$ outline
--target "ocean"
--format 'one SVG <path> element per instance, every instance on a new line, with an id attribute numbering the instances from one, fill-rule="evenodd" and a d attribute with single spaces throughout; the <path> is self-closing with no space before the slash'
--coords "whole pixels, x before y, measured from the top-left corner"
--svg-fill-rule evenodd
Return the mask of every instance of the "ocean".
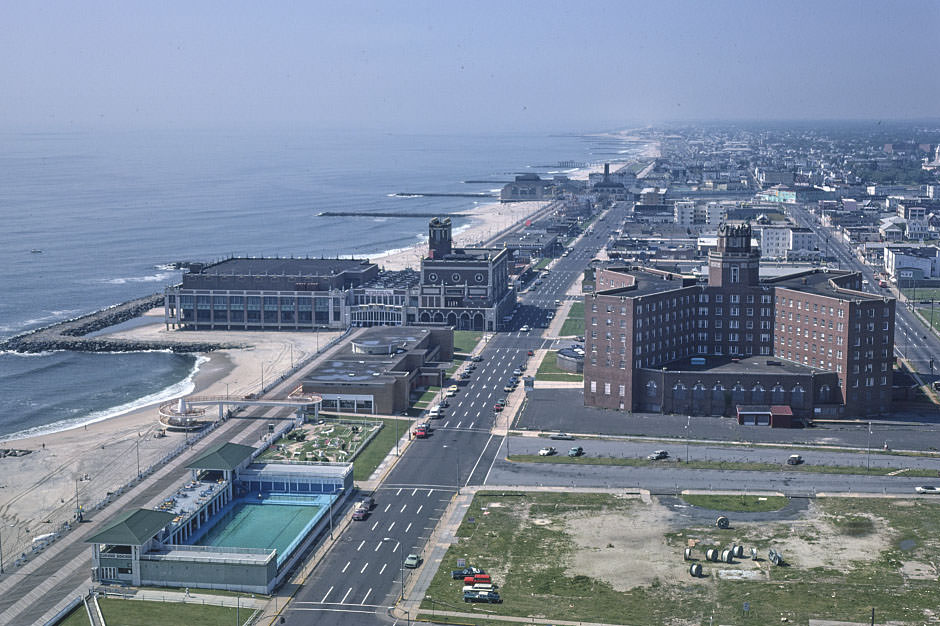
<path id="1" fill-rule="evenodd" d="M 470 209 L 481 200 L 451 197 L 394 197 L 399 192 L 463 193 L 496 191 L 502 184 L 467 184 L 466 180 L 506 181 L 519 172 L 560 173 L 553 165 L 563 161 L 594 162 L 627 158 L 636 147 L 580 134 L 419 135 L 358 131 L 182 131 L 0 132 L 0 213 L 3 217 L 1 263 L 0 339 L 154 292 L 179 281 L 180 272 L 165 269 L 166 264 L 186 260 L 208 261 L 234 255 L 367 256 L 411 245 L 426 237 L 426 217 L 322 217 L 324 210 L 410 214 Z M 9 439 L 74 427 L 189 392 L 198 363 L 194 356 L 164 353 L 94 354 L 57 352 L 38 355 L 0 354 L 0 393 L 5 409 L 0 415 L 0 438 Z"/>

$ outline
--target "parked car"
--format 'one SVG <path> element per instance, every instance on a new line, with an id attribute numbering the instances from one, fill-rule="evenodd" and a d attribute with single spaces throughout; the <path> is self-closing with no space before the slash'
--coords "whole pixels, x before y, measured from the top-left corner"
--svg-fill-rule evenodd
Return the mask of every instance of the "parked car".
<path id="1" fill-rule="evenodd" d="M 405 568 L 409 568 L 413 569 L 418 567 L 421 562 L 421 557 L 415 554 L 409 554 L 405 559 L 403 564 Z"/>
<path id="2" fill-rule="evenodd" d="M 584 454 L 583 448 L 579 446 L 571 448 L 568 452 L 568 457 L 578 457 Z"/>
<path id="3" fill-rule="evenodd" d="M 798 454 L 794 454 L 789 456 L 786 462 L 789 465 L 798 465 L 803 463 L 803 458 Z"/>
<path id="4" fill-rule="evenodd" d="M 473 355 L 475 356 L 470 357 L 470 361 L 475 362 L 482 362 L 483 360 L 483 358 L 482 357 L 478 355 Z"/>
<path id="5" fill-rule="evenodd" d="M 534 356 L 534 351 L 532 350 L 528 350 L 527 352 L 527 356 Z"/>
<path id="6" fill-rule="evenodd" d="M 492 584 L 492 580 L 490 575 L 485 573 L 478 573 L 471 576 L 464 577 L 464 585 L 485 584 Z"/>
<path id="7" fill-rule="evenodd" d="M 415 438 L 428 438 L 430 430 L 427 426 L 422 424 L 415 427 L 414 434 Z"/>
<path id="8" fill-rule="evenodd" d="M 496 603 L 500 603 L 501 599 L 498 593 L 494 591 L 469 591 L 464 593 L 464 602 L 477 602 Z"/>
<path id="9" fill-rule="evenodd" d="M 521 376 L 522 372 L 522 371 L 518 368 L 512 371 L 513 375 L 517 376 Z"/>
<path id="10" fill-rule="evenodd" d="M 512 383 L 508 383 L 504 386 L 503 391 L 508 393 L 514 391 L 516 385 Z"/>
<path id="11" fill-rule="evenodd" d="M 523 325 L 520 329 L 521 332 L 528 332 L 532 329 L 528 326 L 530 325 Z"/>
<path id="12" fill-rule="evenodd" d="M 915 492 L 922 494 L 940 494 L 940 487 L 932 486 L 924 485 L 926 486 L 919 486 L 915 487 Z"/>
<path id="13" fill-rule="evenodd" d="M 566 433 L 560 432 L 555 434 L 550 435 L 550 438 L 554 440 L 573 440 L 576 438 Z"/>
<path id="14" fill-rule="evenodd" d="M 362 507 L 358 507 L 353 511 L 352 519 L 356 521 L 361 521 L 366 520 L 369 516 L 369 509 Z"/>
<path id="15" fill-rule="evenodd" d="M 375 499 L 371 496 L 363 496 L 357 504 L 357 507 L 364 508 L 367 510 L 370 510 L 375 507 Z"/>
<path id="16" fill-rule="evenodd" d="M 460 580 L 465 578 L 469 576 L 473 576 L 477 574 L 481 574 L 485 573 L 484 569 L 471 566 L 466 567 L 461 569 L 453 570 L 452 573 L 452 580 Z"/>
<path id="17" fill-rule="evenodd" d="M 668 458 L 668 452 L 664 450 L 657 450 L 647 456 L 647 460 L 659 460 Z"/>
<path id="18" fill-rule="evenodd" d="M 503 411 L 505 407 L 504 403 L 500 402 L 496 402 L 493 407 L 494 411 L 499 412 Z"/>
<path id="19" fill-rule="evenodd" d="M 544 447 L 539 450 L 538 455 L 541 456 L 551 456 L 556 453 L 556 449 L 551 446 L 547 446 L 549 447 Z"/>

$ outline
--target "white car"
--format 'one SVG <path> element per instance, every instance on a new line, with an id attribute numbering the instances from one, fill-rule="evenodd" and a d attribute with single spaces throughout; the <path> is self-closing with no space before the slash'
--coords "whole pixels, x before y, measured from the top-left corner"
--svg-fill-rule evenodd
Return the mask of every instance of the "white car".
<path id="1" fill-rule="evenodd" d="M 529 326 L 527 325 L 523 325 L 520 329 L 521 332 L 528 332 L 531 330 Z"/>
<path id="2" fill-rule="evenodd" d="M 540 449 L 538 453 L 539 456 L 551 456 L 556 453 L 556 449 L 550 446 L 546 447 Z"/>
<path id="3" fill-rule="evenodd" d="M 916 486 L 915 491 L 920 494 L 940 494 L 940 487 L 932 486 Z"/>

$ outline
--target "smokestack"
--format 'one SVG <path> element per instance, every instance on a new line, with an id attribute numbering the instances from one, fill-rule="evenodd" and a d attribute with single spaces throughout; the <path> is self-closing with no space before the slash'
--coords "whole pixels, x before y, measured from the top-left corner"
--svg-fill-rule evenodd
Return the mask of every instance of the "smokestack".
<path id="1" fill-rule="evenodd" d="M 605 163 L 604 168 L 604 179 L 605 183 L 608 180 L 609 176 L 609 163 Z"/>

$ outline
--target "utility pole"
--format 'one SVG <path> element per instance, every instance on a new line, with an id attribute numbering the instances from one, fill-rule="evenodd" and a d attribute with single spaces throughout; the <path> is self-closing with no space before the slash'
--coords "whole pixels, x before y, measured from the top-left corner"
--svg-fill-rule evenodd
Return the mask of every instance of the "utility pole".
<path id="1" fill-rule="evenodd" d="M 140 456 L 139 449 L 140 437 L 140 433 L 138 433 L 138 437 L 136 440 L 136 448 L 137 470 L 137 475 L 139 480 L 141 475 L 140 464 Z"/>
<path id="2" fill-rule="evenodd" d="M 867 452 L 867 469 L 870 473 L 870 451 L 871 453 L 870 443 L 872 431 L 872 425 L 870 420 L 868 426 Z"/>

